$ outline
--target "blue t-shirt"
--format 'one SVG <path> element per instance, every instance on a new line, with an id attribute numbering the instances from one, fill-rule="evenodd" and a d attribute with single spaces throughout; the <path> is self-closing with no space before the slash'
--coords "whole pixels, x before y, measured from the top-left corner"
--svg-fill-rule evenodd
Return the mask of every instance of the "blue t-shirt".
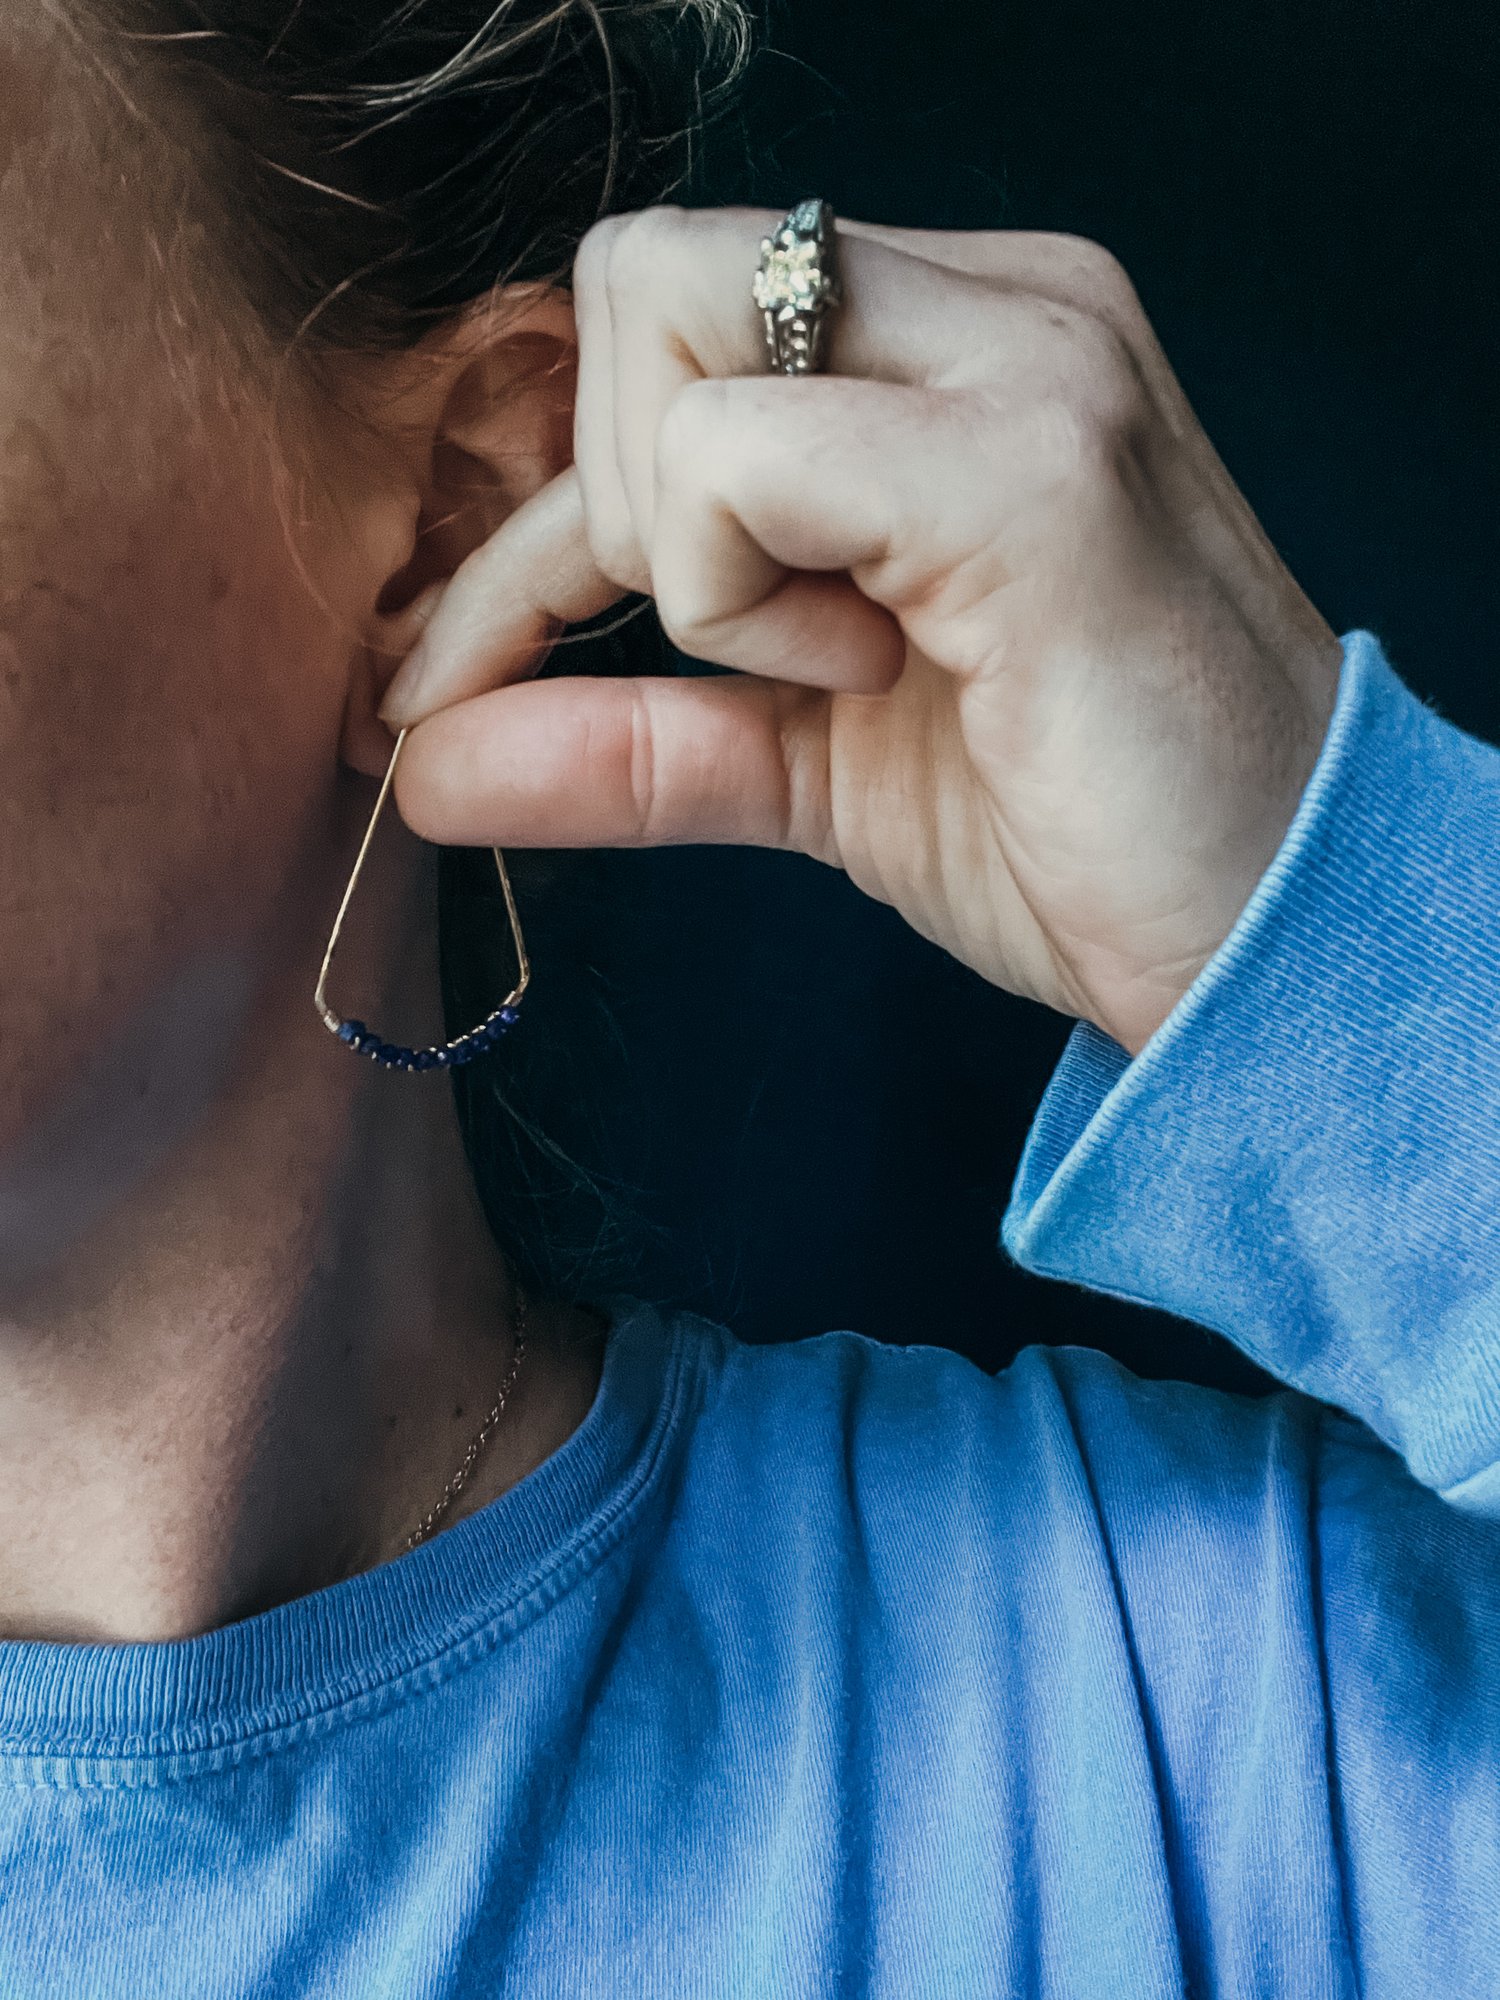
<path id="1" fill-rule="evenodd" d="M 1369 635 L 1352 636 L 1325 750 L 1283 848 L 1223 947 L 1139 1058 L 1080 1027 L 1038 1112 L 1003 1230 L 1027 1267 L 1159 1305 L 1223 1331 L 1293 1387 L 1264 1401 L 1139 1379 L 1088 1350 L 1031 1348 L 996 1378 L 930 1344 L 886 1348 L 849 1332 L 759 1349 L 700 1319 L 617 1298 L 597 1401 L 569 1442 L 514 1490 L 401 1560 L 200 1638 L 134 1647 L 0 1644 L 0 1995 L 6 2000 L 334 1995 L 363 1999 L 990 2000 L 1166 2000 L 1166 1996 L 1490 2000 L 1500 1993 L 1500 754 L 1457 732 L 1406 691 Z"/>

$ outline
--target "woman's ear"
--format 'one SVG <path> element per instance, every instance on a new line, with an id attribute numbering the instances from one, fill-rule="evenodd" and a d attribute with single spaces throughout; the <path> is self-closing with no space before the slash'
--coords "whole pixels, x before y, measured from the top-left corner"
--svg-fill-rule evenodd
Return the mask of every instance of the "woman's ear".
<path id="1" fill-rule="evenodd" d="M 365 405 L 382 439 L 393 443 L 397 491 L 367 497 L 381 530 L 371 541 L 377 571 L 359 655 L 353 662 L 342 746 L 345 761 L 369 775 L 382 775 L 392 747 L 390 732 L 376 717 L 385 688 L 414 643 L 451 575 L 506 517 L 571 463 L 577 351 L 572 296 L 555 286 L 512 286 L 462 313 L 391 367 Z"/>

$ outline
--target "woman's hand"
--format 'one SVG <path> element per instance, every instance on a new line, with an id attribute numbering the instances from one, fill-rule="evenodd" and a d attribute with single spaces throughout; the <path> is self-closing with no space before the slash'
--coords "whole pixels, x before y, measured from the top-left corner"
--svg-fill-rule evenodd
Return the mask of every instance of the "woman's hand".
<path id="1" fill-rule="evenodd" d="M 575 281 L 580 350 L 574 467 L 519 511 L 458 573 L 387 699 L 388 721 L 417 721 L 397 784 L 400 809 L 416 831 L 441 841 L 544 846 L 732 842 L 792 847 L 831 863 L 992 982 L 1094 1022 L 1133 1052 L 1143 1045 L 1227 934 L 1285 834 L 1326 732 L 1339 674 L 1338 642 L 1277 557 L 1193 416 L 1125 276 L 1105 251 L 1075 238 L 1018 234 L 941 234 L 841 225 L 845 304 L 829 324 L 829 375 L 787 380 L 764 373 L 762 332 L 748 293 L 760 239 L 778 219 L 758 212 L 660 210 L 601 223 L 581 246 Z M 709 679 L 524 681 L 566 620 L 598 612 L 627 589 L 651 592 L 668 635 L 687 653 L 743 672 Z"/>

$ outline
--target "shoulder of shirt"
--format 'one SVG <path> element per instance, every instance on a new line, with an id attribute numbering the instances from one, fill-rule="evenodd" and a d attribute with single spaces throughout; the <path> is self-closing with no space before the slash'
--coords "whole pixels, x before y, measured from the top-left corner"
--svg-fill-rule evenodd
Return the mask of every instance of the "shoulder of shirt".
<path id="1" fill-rule="evenodd" d="M 1189 1490 L 1210 1512 L 1262 1487 L 1270 1462 L 1305 1479 L 1318 1452 L 1353 1461 L 1384 1480 L 1395 1466 L 1390 1454 L 1363 1426 L 1292 1389 L 1255 1397 L 1181 1381 L 1144 1379 L 1104 1352 L 1082 1346 L 1029 1345 L 993 1374 L 954 1350 L 927 1343 L 891 1344 L 851 1330 L 837 1330 L 766 1344 L 745 1342 L 726 1327 L 689 1312 L 671 1315 L 679 1337 L 698 1349 L 704 1380 L 693 1450 L 707 1453 L 749 1487 L 783 1476 L 793 1461 L 808 1467 L 838 1461 L 846 1478 L 866 1488 L 917 1481 L 925 1489 L 972 1493 L 976 1484 L 1055 1492 L 1060 1479 L 1082 1499 L 1140 1489 L 1167 1506 L 1181 1504 Z"/>
<path id="2" fill-rule="evenodd" d="M 793 1457 L 808 1463 L 842 1462 L 847 1475 L 862 1482 L 921 1473 L 939 1482 L 945 1468 L 960 1477 L 987 1476 L 1048 1446 L 1074 1452 L 1075 1413 L 1082 1404 L 1131 1398 L 1143 1385 L 1111 1357 L 1083 1347 L 1028 1346 L 993 1374 L 952 1349 L 929 1343 L 891 1343 L 845 1328 L 768 1343 L 747 1342 L 722 1325 L 690 1312 L 670 1315 L 675 1336 L 698 1361 L 703 1380 L 694 1449 L 732 1458 L 742 1477 L 756 1482 L 762 1467 L 777 1478 Z"/>
<path id="3" fill-rule="evenodd" d="M 758 1345 L 693 1314 L 671 1314 L 674 1331 L 698 1376 L 673 1495 L 677 1546 L 724 1579 L 724 1588 L 784 1591 L 799 1576 L 816 1595 L 840 1566 L 861 1568 L 880 1602 L 921 1624 L 947 1616 L 938 1577 L 967 1577 L 996 1603 L 1055 1594 L 1059 1575 L 1098 1574 L 1112 1561 L 1141 1588 L 1180 1570 L 1197 1576 L 1206 1601 L 1233 1601 L 1270 1546 L 1296 1545 L 1316 1493 L 1327 1533 L 1336 1514 L 1358 1527 L 1402 1507 L 1428 1521 L 1445 1510 L 1361 1424 L 1291 1389 L 1255 1397 L 1178 1381 L 1143 1379 L 1101 1350 L 1031 1345 L 993 1375 L 957 1352 L 927 1343 L 889 1344 L 847 1329 Z"/>
<path id="4" fill-rule="evenodd" d="M 965 1578 L 994 1605 L 1028 1594 L 1043 1603 L 1069 1565 L 1097 1569 L 1110 1534 L 1105 1521 L 1123 1507 L 1133 1519 L 1126 1532 L 1153 1546 L 1193 1546 L 1230 1574 L 1242 1563 L 1240 1530 L 1265 1485 L 1265 1423 L 1239 1399 L 1181 1385 L 1143 1382 L 1101 1351 L 1031 1345 L 993 1375 L 953 1350 L 925 1343 L 891 1344 L 845 1329 L 760 1346 L 692 1314 L 673 1314 L 673 1331 L 698 1378 L 673 1494 L 673 1540 L 685 1563 L 716 1576 L 727 1594 L 793 1589 L 834 1602 L 851 1565 L 865 1578 L 876 1602 L 922 1628 L 951 1619 L 944 1579 Z"/>

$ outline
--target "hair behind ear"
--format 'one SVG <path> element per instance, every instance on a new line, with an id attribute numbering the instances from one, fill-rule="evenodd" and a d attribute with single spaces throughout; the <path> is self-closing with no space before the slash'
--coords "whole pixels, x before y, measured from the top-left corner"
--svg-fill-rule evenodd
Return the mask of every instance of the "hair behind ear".
<path id="1" fill-rule="evenodd" d="M 132 105 L 152 107 L 189 150 L 210 236 L 238 262 L 238 280 L 275 346 L 319 353 L 403 349 L 494 286 L 519 278 L 563 278 L 584 232 L 605 212 L 657 202 L 682 184 L 703 119 L 727 97 L 749 51 L 748 15 L 738 0 L 290 0 L 48 0 L 114 74 Z"/>

